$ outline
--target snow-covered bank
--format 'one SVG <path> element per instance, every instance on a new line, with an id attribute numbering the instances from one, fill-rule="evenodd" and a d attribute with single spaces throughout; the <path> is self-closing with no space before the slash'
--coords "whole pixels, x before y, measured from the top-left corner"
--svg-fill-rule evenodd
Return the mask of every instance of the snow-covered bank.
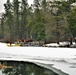
<path id="1" fill-rule="evenodd" d="M 76 75 L 76 49 L 74 48 L 55 48 L 41 47 L 8 47 L 4 44 L 0 43 L 0 60 L 12 60 L 17 61 L 15 60 L 20 61 L 25 61 L 32 62 L 45 67 L 53 70 L 58 72 L 60 74 L 58 75 L 62 75 L 61 71 L 64 73 L 63 75 L 65 74 L 65 75 L 69 74 L 70 75 Z"/>
<path id="2" fill-rule="evenodd" d="M 6 53 L 11 54 L 22 55 L 35 56 L 48 57 L 62 58 L 75 58 L 76 56 L 76 49 L 74 48 L 55 48 L 41 47 L 0 47 L 0 53 Z"/>

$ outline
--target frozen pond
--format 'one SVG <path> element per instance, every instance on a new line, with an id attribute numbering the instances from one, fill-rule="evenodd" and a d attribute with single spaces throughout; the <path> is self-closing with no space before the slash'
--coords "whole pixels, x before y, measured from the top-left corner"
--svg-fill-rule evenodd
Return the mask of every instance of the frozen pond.
<path id="1" fill-rule="evenodd" d="M 3 60 L 15 61 L 19 61 L 30 62 L 46 68 L 53 71 L 54 72 L 60 75 L 76 75 L 76 49 L 74 48 L 55 48 L 41 47 L 7 47 L 6 44 L 2 43 L 0 43 L 0 60 L 1 60 L 5 61 Z"/>

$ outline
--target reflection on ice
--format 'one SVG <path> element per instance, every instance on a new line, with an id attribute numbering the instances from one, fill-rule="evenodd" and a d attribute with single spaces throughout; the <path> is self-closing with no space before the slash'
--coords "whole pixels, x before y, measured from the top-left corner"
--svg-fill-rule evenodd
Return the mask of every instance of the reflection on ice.
<path id="1" fill-rule="evenodd" d="M 10 66 L 11 64 L 12 68 L 7 68 L 3 69 L 0 71 L 0 75 L 4 75 L 2 74 L 7 75 L 59 75 L 53 72 L 53 71 L 39 66 L 33 63 L 26 62 L 18 61 L 0 61 L 0 63 L 5 65 Z"/>

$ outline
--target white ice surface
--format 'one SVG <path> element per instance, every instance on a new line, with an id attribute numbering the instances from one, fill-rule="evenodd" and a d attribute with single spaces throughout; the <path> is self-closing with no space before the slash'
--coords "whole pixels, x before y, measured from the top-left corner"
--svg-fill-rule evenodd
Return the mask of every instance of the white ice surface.
<path id="1" fill-rule="evenodd" d="M 5 60 L 3 59 L 8 60 L 14 60 L 23 61 L 27 61 L 36 63 L 40 63 L 43 64 L 41 65 L 46 64 L 43 66 L 48 65 L 45 67 L 49 67 L 47 68 L 51 69 L 51 67 L 61 70 L 61 71 L 70 75 L 76 75 L 76 49 L 74 48 L 55 48 L 41 47 L 7 47 L 6 44 L 2 43 L 0 43 L 0 60 Z M 47 66 L 49 65 L 51 65 L 52 63 L 52 66 Z"/>

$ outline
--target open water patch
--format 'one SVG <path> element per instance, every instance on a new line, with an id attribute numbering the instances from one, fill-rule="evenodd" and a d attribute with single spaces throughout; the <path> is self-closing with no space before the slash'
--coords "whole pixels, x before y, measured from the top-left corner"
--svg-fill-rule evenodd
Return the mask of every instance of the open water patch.
<path id="1" fill-rule="evenodd" d="M 0 61 L 0 71 L 2 74 L 3 75 L 59 75 L 57 74 L 51 70 L 44 68 L 36 64 L 30 62 L 16 61 Z M 1 75 L 1 74 L 0 73 L 0 75 Z"/>

